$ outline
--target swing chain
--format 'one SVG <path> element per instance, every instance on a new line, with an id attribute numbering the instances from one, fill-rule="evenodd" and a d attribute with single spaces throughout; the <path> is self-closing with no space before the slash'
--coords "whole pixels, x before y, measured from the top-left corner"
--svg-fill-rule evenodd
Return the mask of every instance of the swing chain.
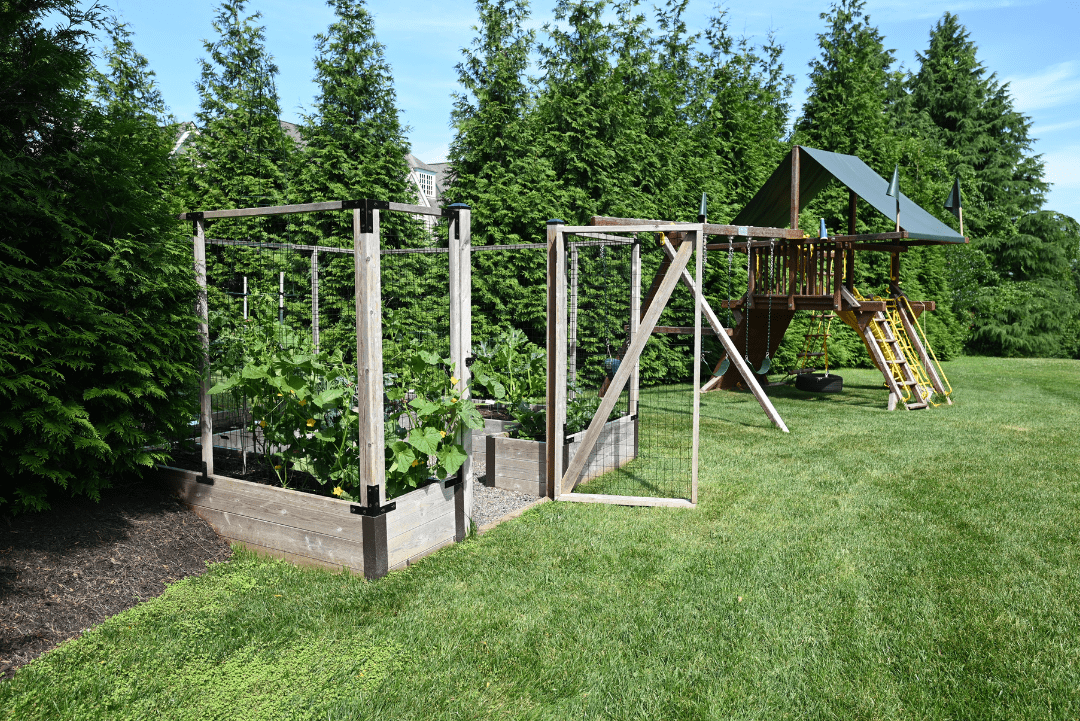
<path id="1" fill-rule="evenodd" d="M 771 345 L 771 331 L 772 309 L 774 285 L 774 261 L 775 239 L 770 239 L 770 251 L 768 267 L 768 277 L 769 301 L 767 333 L 767 342 L 765 358 L 769 360 Z"/>
<path id="2" fill-rule="evenodd" d="M 728 303 L 727 312 L 728 328 L 733 327 L 733 310 L 731 306 L 732 297 L 731 296 L 731 278 L 733 270 L 734 240 L 734 236 L 728 236 L 728 257 L 727 280 L 727 295 Z"/>
<path id="3" fill-rule="evenodd" d="M 747 255 L 747 274 L 748 278 L 747 289 L 747 299 L 749 302 L 745 308 L 746 317 L 745 319 L 746 323 L 744 335 L 745 341 L 745 358 L 748 365 L 750 364 L 749 351 L 749 327 L 750 323 L 749 310 L 748 306 L 752 303 L 751 290 L 749 285 L 749 281 L 751 269 L 751 265 L 752 251 L 751 240 L 748 236 L 746 243 Z"/>

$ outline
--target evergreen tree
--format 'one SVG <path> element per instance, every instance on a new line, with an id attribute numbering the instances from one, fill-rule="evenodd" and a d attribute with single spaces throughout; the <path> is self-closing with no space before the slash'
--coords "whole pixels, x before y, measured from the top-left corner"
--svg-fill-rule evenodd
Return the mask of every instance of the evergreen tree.
<path id="1" fill-rule="evenodd" d="M 197 126 L 190 149 L 183 155 L 186 184 L 185 199 L 189 209 L 249 207 L 282 204 L 289 200 L 287 170 L 294 144 L 281 127 L 279 102 L 274 80 L 278 69 L 265 47 L 265 29 L 254 24 L 261 16 L 260 12 L 244 17 L 246 0 L 224 0 L 218 9 L 212 25 L 218 36 L 216 40 L 202 43 L 210 58 L 200 60 L 201 75 L 197 85 L 200 95 L 200 110 L 197 114 Z M 230 237 L 235 234 L 251 239 L 254 233 L 273 224 L 263 219 L 219 221 L 214 226 L 217 237 Z"/>
<path id="2" fill-rule="evenodd" d="M 864 11 L 864 0 L 840 0 L 831 6 L 831 13 L 823 13 L 819 16 L 828 23 L 827 32 L 817 35 L 822 55 L 811 62 L 810 84 L 801 117 L 795 123 L 796 142 L 829 151 L 856 155 L 880 172 L 885 170 L 880 161 L 886 157 L 888 127 L 884 111 L 889 92 L 890 68 L 894 60 L 892 52 L 884 47 L 884 38 Z"/>
<path id="3" fill-rule="evenodd" d="M 726 12 L 712 17 L 706 32 L 708 52 L 700 54 L 696 63 L 703 78 L 697 84 L 701 94 L 696 96 L 694 111 L 695 153 L 704 160 L 702 190 L 708 192 L 710 220 L 725 222 L 737 214 L 764 183 L 788 149 L 787 127 L 793 76 L 785 74 L 781 58 L 783 48 L 770 36 L 760 48 L 753 48 L 746 38 L 735 40 L 729 34 Z"/>
<path id="4" fill-rule="evenodd" d="M 6 91 L 0 95 L 0 181 L 6 201 L 0 212 L 0 275 L 3 285 L 0 331 L 0 439 L 6 452 L 0 466 L 8 481 L 0 491 L 0 501 L 12 502 L 14 511 L 46 508 L 51 491 L 96 497 L 117 476 L 139 472 L 167 455 L 160 450 L 186 426 L 193 408 L 197 342 L 190 301 L 194 292 L 189 246 L 176 234 L 175 209 L 169 201 L 172 179 L 169 158 L 172 136 L 145 60 L 135 52 L 125 27 L 112 27 L 107 76 L 93 73 L 88 42 L 102 23 L 95 10 L 81 11 L 73 1 L 57 0 L 20 7 L 1 14 L 0 69 Z M 57 14 L 68 22 L 50 30 Z"/>
<path id="5" fill-rule="evenodd" d="M 416 203 L 415 189 L 408 180 L 409 168 L 405 157 L 410 149 L 399 118 L 391 68 L 385 58 L 384 48 L 376 38 L 373 19 L 362 0 L 329 0 L 328 4 L 334 9 L 336 20 L 325 33 L 316 36 L 316 82 L 319 88 L 314 115 L 305 117 L 300 133 L 304 142 L 298 188 L 305 202 L 361 198 L 379 199 L 407 203 Z M 335 214 L 314 216 L 319 218 L 352 224 L 350 219 Z"/>
<path id="6" fill-rule="evenodd" d="M 956 15 L 947 12 L 932 30 L 927 52 L 918 54 L 920 69 L 909 79 L 912 110 L 926 114 L 939 131 L 940 142 L 953 153 L 949 170 L 964 178 L 966 203 L 965 223 L 973 235 L 1012 234 L 1018 218 L 1040 208 L 1048 186 L 1043 179 L 1043 164 L 1040 156 L 1031 154 L 1030 119 L 1015 109 L 1007 85 L 997 82 L 995 73 L 986 74 L 986 69 L 977 58 L 977 47 Z"/>
<path id="7" fill-rule="evenodd" d="M 471 47 L 463 51 L 464 59 L 456 67 L 462 92 L 456 94 L 451 119 L 456 133 L 450 147 L 451 183 L 447 191 L 447 202 L 464 202 L 472 207 L 474 245 L 543 242 L 546 221 L 560 214 L 560 190 L 548 161 L 540 153 L 534 89 L 526 74 L 530 53 L 535 46 L 535 32 L 524 28 L 530 12 L 526 0 L 477 0 L 479 23 Z M 533 341 L 542 339 L 545 323 L 546 264 L 543 252 L 478 253 L 473 256 L 474 330 L 478 339 L 492 336 L 512 326 L 524 331 Z"/>

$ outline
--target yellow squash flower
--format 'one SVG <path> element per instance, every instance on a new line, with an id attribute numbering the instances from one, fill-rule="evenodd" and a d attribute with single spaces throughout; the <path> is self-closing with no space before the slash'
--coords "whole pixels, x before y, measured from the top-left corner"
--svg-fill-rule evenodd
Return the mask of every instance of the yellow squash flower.
<path id="1" fill-rule="evenodd" d="M 265 428 L 266 426 L 267 425 L 265 420 L 260 420 L 258 423 L 258 424 L 261 428 Z"/>
<path id="2" fill-rule="evenodd" d="M 299 401 L 299 405 L 304 406 L 308 403 L 307 402 L 306 399 L 302 399 Z"/>
<path id="3" fill-rule="evenodd" d="M 307 419 L 306 423 L 308 427 L 314 427 L 316 423 L 315 419 L 311 418 Z"/>
<path id="4" fill-rule="evenodd" d="M 334 496 L 341 496 L 344 494 L 344 490 L 340 487 L 335 487 L 332 492 Z"/>
<path id="5" fill-rule="evenodd" d="M 452 376 L 450 380 L 452 385 L 456 385 L 459 381 L 459 379 L 455 377 Z"/>
<path id="6" fill-rule="evenodd" d="M 279 470 L 283 467 L 280 465 L 275 465 L 274 468 L 275 470 Z"/>
<path id="7" fill-rule="evenodd" d="M 411 467 L 416 467 L 419 463 L 419 461 L 414 459 L 415 460 L 411 463 Z"/>
<path id="8" fill-rule="evenodd" d="M 442 431 L 441 429 L 440 433 L 440 437 L 444 439 L 447 434 L 446 431 Z"/>

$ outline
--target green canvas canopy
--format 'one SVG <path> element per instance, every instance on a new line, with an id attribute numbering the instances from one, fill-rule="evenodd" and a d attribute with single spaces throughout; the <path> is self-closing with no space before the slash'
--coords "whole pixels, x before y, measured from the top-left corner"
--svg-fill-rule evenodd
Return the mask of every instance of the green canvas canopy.
<path id="1" fill-rule="evenodd" d="M 799 198 L 801 206 L 810 201 L 834 178 L 891 220 L 895 219 L 896 200 L 887 194 L 889 183 L 857 157 L 800 146 Z M 746 207 L 732 220 L 730 224 L 765 227 L 785 227 L 790 223 L 791 173 L 791 154 L 788 154 Z M 964 243 L 966 239 L 901 193 L 900 198 L 900 226 L 909 233 L 909 238 L 947 243 Z"/>

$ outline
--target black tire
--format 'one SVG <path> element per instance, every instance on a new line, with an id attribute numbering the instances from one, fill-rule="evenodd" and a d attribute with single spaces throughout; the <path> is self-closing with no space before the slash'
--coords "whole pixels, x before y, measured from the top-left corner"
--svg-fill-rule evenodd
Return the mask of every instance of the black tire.
<path id="1" fill-rule="evenodd" d="M 811 392 L 824 393 L 838 393 L 842 391 L 843 385 L 843 377 L 833 374 L 801 374 L 796 377 L 795 383 L 795 387 L 800 390 Z"/>

